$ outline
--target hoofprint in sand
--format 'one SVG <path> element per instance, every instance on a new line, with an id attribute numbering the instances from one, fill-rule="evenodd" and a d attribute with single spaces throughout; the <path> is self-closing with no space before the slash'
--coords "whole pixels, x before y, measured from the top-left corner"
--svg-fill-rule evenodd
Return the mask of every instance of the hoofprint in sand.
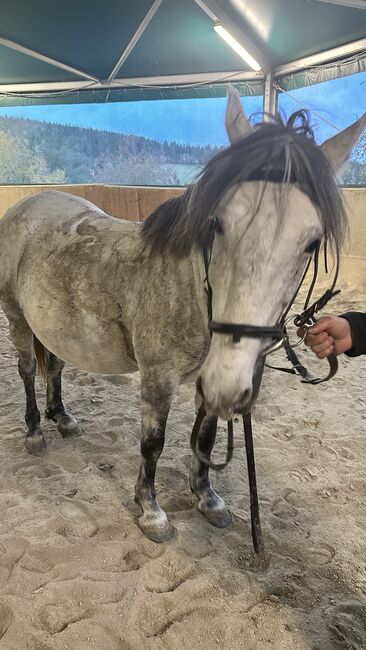
<path id="1" fill-rule="evenodd" d="M 255 446 L 263 530 L 267 553 L 266 561 L 260 565 L 253 555 L 249 522 L 248 488 L 241 428 L 236 426 L 234 461 L 223 473 L 214 475 L 215 483 L 232 512 L 233 524 L 226 530 L 213 529 L 199 512 L 187 485 L 190 462 L 189 436 L 193 420 L 193 386 L 182 386 L 169 418 L 166 445 L 158 468 L 157 485 L 160 501 L 177 530 L 173 541 L 159 546 L 145 538 L 136 524 L 138 512 L 132 497 L 139 464 L 139 376 L 94 376 L 68 367 L 64 373 L 64 402 L 78 419 L 83 431 L 81 438 L 62 439 L 52 422 L 42 422 L 49 449 L 40 457 L 33 457 L 24 452 L 24 396 L 15 354 L 8 336 L 6 318 L 0 312 L 0 508 L 0 650 L 87 650 L 214 649 L 229 650 L 246 649 L 327 650 L 366 647 L 366 438 L 365 359 L 340 359 L 339 373 L 330 383 L 316 387 L 302 385 L 297 378 L 267 370 L 254 418 Z M 347 289 L 332 306 L 334 313 L 366 307 L 366 296 Z M 214 457 L 225 455 L 225 431 L 222 425 Z M 308 366 L 322 368 L 310 352 L 301 351 Z M 38 378 L 37 398 L 44 409 L 44 386 Z"/>

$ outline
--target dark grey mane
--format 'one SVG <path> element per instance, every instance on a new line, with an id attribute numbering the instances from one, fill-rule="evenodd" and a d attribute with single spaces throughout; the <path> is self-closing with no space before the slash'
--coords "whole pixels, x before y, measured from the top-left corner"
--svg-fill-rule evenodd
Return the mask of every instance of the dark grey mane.
<path id="1" fill-rule="evenodd" d="M 186 256 L 193 247 L 201 247 L 209 244 L 212 233 L 212 218 L 219 203 L 230 189 L 247 181 L 256 180 L 279 182 L 279 199 L 287 194 L 289 183 L 295 183 L 298 188 L 306 194 L 317 207 L 323 224 L 325 239 L 338 250 L 343 240 L 346 224 L 346 219 L 341 196 L 332 170 L 322 151 L 315 143 L 306 112 L 298 111 L 291 116 L 286 124 L 278 120 L 262 123 L 254 128 L 252 133 L 220 152 L 210 160 L 199 176 L 197 182 L 186 189 L 183 194 L 164 203 L 153 212 L 144 223 L 142 230 L 143 241 L 156 253 L 166 250 L 176 256 Z"/>

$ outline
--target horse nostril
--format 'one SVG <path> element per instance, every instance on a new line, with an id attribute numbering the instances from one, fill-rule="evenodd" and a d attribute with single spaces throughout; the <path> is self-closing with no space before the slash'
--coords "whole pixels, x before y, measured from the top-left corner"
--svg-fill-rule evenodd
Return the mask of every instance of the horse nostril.
<path id="1" fill-rule="evenodd" d="M 202 398 L 203 396 L 202 379 L 202 378 L 203 377 L 199 376 L 196 382 L 196 388 L 199 394 L 200 394 Z"/>
<path id="2" fill-rule="evenodd" d="M 239 406 L 246 404 L 249 400 L 251 396 L 252 391 L 249 387 L 248 389 L 244 390 L 239 396 L 237 404 Z"/>

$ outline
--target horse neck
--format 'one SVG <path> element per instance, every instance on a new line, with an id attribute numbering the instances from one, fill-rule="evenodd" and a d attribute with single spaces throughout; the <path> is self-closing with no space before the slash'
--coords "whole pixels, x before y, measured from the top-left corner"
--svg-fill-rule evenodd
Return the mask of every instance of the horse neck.
<path id="1" fill-rule="evenodd" d="M 151 255 L 144 265 L 146 274 L 143 284 L 148 285 L 156 298 L 164 303 L 168 302 L 172 311 L 178 314 L 180 310 L 189 315 L 191 322 L 202 331 L 206 330 L 208 316 L 207 295 L 205 291 L 205 273 L 202 253 L 193 249 L 186 257 L 179 259 L 168 253 L 161 255 Z"/>

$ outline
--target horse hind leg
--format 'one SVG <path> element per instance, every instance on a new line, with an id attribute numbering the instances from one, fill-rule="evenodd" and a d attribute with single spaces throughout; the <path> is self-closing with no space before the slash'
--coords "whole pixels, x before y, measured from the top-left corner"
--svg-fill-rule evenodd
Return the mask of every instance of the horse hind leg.
<path id="1" fill-rule="evenodd" d="M 57 423 L 58 430 L 63 437 L 67 437 L 81 434 L 76 419 L 66 411 L 62 401 L 61 388 L 61 379 L 64 362 L 59 358 L 44 347 L 36 337 L 34 337 L 34 345 L 38 366 L 41 373 L 46 378 L 47 384 L 47 405 L 45 413 L 46 418 L 52 420 Z"/>
<path id="2" fill-rule="evenodd" d="M 217 527 L 222 528 L 227 527 L 231 522 L 231 517 L 222 498 L 214 490 L 209 479 L 209 466 L 194 456 L 192 462 L 189 479 L 191 491 L 198 497 L 199 501 L 198 508 L 211 524 Z M 213 416 L 206 416 L 202 422 L 199 434 L 198 443 L 199 452 L 209 459 L 216 439 L 217 423 L 217 417 Z M 202 399 L 197 394 L 196 401 Z"/>
<path id="3" fill-rule="evenodd" d="M 18 356 L 18 365 L 19 373 L 23 381 L 26 395 L 26 408 L 25 419 L 27 426 L 25 449 L 30 453 L 36 454 L 45 449 L 46 445 L 40 425 L 40 413 L 37 406 L 35 392 L 36 359 L 35 361 L 33 342 L 33 333 L 24 317 L 20 308 L 14 304 L 8 304 L 1 303 L 9 322 L 9 329 L 10 337 L 16 349 Z"/>

